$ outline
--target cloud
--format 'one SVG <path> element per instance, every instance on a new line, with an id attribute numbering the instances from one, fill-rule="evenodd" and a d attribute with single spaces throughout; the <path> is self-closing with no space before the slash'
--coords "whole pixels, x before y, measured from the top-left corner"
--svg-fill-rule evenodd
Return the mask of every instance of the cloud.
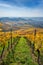
<path id="1" fill-rule="evenodd" d="M 2 3 L 0 3 L 0 7 L 6 7 L 11 8 L 12 6 L 8 4 Z"/>
<path id="2" fill-rule="evenodd" d="M 0 0 L 1 4 L 3 2 L 4 3 L 11 4 L 9 5 L 17 6 L 28 7 L 36 7 L 40 5 L 42 5 L 43 0 Z"/>
<path id="3" fill-rule="evenodd" d="M 43 0 L 35 0 L 38 1 L 39 3 L 38 5 L 36 5 L 36 7 L 32 7 L 32 5 L 29 6 L 30 5 L 26 6 L 30 2 L 31 3 L 32 2 L 33 3 L 33 1 L 34 1 L 34 3 L 36 3 L 34 0 L 25 0 L 25 1 L 24 0 L 6 0 L 7 2 L 4 2 L 3 3 L 2 2 L 0 3 L 0 17 L 43 17 Z M 25 2 L 27 1 L 28 3 L 26 4 Z M 13 3 L 14 5 L 10 4 Z M 15 2 L 15 4 L 13 2 Z M 34 6 L 35 4 L 33 6 Z M 9 3 L 8 3 L 9 2 Z M 25 5 L 24 5 L 25 4 Z"/>
<path id="4" fill-rule="evenodd" d="M 43 17 L 43 10 L 41 10 L 37 8 L 35 9 L 22 7 L 21 8 L 19 7 L 15 7 L 13 8 L 5 9 L 1 9 L 0 12 L 0 17 Z"/>

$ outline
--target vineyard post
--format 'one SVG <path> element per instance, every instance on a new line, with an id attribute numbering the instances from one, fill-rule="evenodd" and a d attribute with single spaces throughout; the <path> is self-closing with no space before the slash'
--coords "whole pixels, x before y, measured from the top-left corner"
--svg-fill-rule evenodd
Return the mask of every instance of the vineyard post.
<path id="1" fill-rule="evenodd" d="M 35 42 L 36 34 L 36 30 L 35 28 L 34 35 L 34 44 Z"/>
<path id="2" fill-rule="evenodd" d="M 40 65 L 40 51 L 41 50 L 37 49 L 38 55 L 37 61 L 39 65 Z"/>
<path id="3" fill-rule="evenodd" d="M 12 25 L 11 27 L 11 49 L 12 47 Z"/>
<path id="4" fill-rule="evenodd" d="M 34 48 L 35 43 L 36 33 L 36 28 L 34 31 L 34 38 L 33 49 L 33 54 L 34 52 L 35 46 Z"/>
<path id="5" fill-rule="evenodd" d="M 38 55 L 37 60 L 39 65 L 40 65 L 40 51 L 41 50 L 37 49 Z M 34 35 L 34 44 L 35 42 L 36 34 L 36 30 L 35 28 Z"/>

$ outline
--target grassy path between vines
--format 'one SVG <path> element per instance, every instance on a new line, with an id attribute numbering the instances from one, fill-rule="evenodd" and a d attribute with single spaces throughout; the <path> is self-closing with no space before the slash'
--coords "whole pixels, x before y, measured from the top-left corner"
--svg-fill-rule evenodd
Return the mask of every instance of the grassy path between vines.
<path id="1" fill-rule="evenodd" d="M 34 61 L 36 60 L 32 59 L 34 58 L 34 55 L 32 55 L 32 51 L 29 45 L 28 44 L 27 40 L 23 37 L 21 37 L 19 41 L 18 42 L 18 43 L 15 48 L 14 51 L 15 52 L 14 55 L 14 62 L 9 64 L 12 65 L 38 65 L 38 63 Z M 33 57 L 32 58 L 32 56 L 33 56 Z"/>

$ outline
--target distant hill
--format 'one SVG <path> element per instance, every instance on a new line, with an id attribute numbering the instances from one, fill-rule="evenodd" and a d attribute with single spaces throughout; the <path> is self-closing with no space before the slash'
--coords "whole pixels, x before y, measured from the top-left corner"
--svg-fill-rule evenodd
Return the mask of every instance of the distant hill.
<path id="1" fill-rule="evenodd" d="M 23 26 L 24 24 L 28 24 L 34 26 L 34 27 L 38 27 L 43 28 L 43 17 L 28 17 L 30 18 L 26 17 L 17 17 L 19 18 L 14 17 L 10 18 L 11 17 L 2 17 L 1 19 L 0 17 L 0 22 L 1 22 L 5 24 L 12 25 L 13 24 L 15 26 Z"/>

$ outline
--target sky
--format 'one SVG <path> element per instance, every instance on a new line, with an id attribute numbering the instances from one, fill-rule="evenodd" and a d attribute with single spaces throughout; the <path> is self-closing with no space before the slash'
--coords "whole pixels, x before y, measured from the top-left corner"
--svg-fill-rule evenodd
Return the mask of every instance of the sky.
<path id="1" fill-rule="evenodd" d="M 0 0 L 0 17 L 43 17 L 43 0 Z"/>

